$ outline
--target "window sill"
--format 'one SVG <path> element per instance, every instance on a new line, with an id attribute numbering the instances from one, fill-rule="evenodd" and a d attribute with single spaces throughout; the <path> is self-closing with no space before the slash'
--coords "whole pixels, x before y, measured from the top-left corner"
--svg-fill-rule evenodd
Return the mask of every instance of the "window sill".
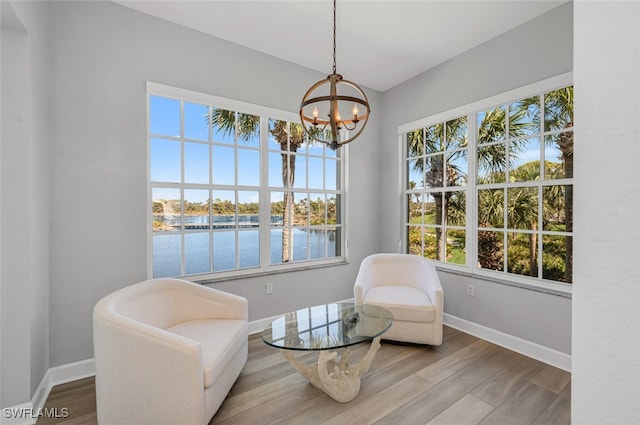
<path id="1" fill-rule="evenodd" d="M 572 286 L 568 284 L 558 284 L 548 283 L 547 285 L 559 286 L 555 288 L 544 286 L 546 282 L 532 282 L 525 278 L 518 278 L 516 275 L 513 280 L 493 276 L 486 274 L 474 273 L 462 270 L 436 265 L 436 269 L 440 272 L 453 274 L 476 279 L 498 284 L 510 286 L 542 293 L 572 299 Z"/>
<path id="2" fill-rule="evenodd" d="M 281 274 L 307 271 L 324 268 L 349 265 L 347 260 L 343 259 L 339 261 L 325 262 L 318 264 L 310 264 L 295 266 L 290 266 L 276 267 L 266 270 L 243 272 L 237 272 L 221 276 L 215 276 L 210 275 L 204 276 L 198 276 L 182 277 L 182 279 L 193 281 L 195 283 L 206 285 L 229 281 L 239 280 Z"/>

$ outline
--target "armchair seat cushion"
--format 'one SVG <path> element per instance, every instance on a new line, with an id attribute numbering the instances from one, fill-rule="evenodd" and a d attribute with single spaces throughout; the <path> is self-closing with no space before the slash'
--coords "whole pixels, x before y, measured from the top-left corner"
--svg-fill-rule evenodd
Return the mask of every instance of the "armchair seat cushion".
<path id="1" fill-rule="evenodd" d="M 165 330 L 176 334 L 200 342 L 202 346 L 202 354 L 204 378 L 204 388 L 206 389 L 212 386 L 224 371 L 226 366 L 232 363 L 233 358 L 238 355 L 239 350 L 246 341 L 248 329 L 248 323 L 244 320 L 220 319 L 201 319 L 184 322 L 170 327 Z"/>
<path id="2" fill-rule="evenodd" d="M 405 286 L 391 285 L 382 285 L 371 288 L 366 294 L 364 300 L 364 304 L 372 304 L 382 306 L 391 312 L 395 321 L 402 321 L 428 323 L 434 322 L 436 318 L 436 309 L 428 295 L 423 291 L 417 288 Z"/>

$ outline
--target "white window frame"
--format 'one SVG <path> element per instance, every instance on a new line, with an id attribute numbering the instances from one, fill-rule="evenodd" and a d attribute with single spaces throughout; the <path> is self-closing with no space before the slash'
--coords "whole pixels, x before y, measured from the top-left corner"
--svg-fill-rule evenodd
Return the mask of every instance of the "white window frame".
<path id="1" fill-rule="evenodd" d="M 270 218 L 271 204 L 271 192 L 279 192 L 281 188 L 269 186 L 268 164 L 269 160 L 268 136 L 269 118 L 296 123 L 300 120 L 298 114 L 273 108 L 153 82 L 146 81 L 146 96 L 147 118 L 146 126 L 147 168 L 147 276 L 153 278 L 153 233 L 151 224 L 153 220 L 152 206 L 152 190 L 155 185 L 151 181 L 151 156 L 149 146 L 151 136 L 150 129 L 150 96 L 159 96 L 197 104 L 210 105 L 245 114 L 260 116 L 260 181 L 259 188 L 260 228 L 260 265 L 257 267 L 191 275 L 178 276 L 182 279 L 206 283 L 275 273 L 279 273 L 345 264 L 348 260 L 348 226 L 346 222 L 348 215 L 347 187 L 348 181 L 348 146 L 342 147 L 340 157 L 337 163 L 340 167 L 337 193 L 340 198 L 340 214 L 339 219 L 341 237 L 340 256 L 322 259 L 297 261 L 279 264 L 270 264 L 270 233 L 271 225 Z M 323 190 L 304 188 L 291 188 L 292 192 L 321 193 L 330 193 Z M 162 184 L 163 187 L 185 188 L 183 183 L 177 184 Z M 243 186 L 232 186 L 229 190 L 242 190 Z M 181 262 L 184 262 L 184 248 Z"/>
<path id="2" fill-rule="evenodd" d="M 406 134 L 411 131 L 451 120 L 468 115 L 468 181 L 464 189 L 466 193 L 466 250 L 465 265 L 459 265 L 437 261 L 436 266 L 440 269 L 478 277 L 496 282 L 567 294 L 572 294 L 572 283 L 557 282 L 519 275 L 502 271 L 493 271 L 480 268 L 477 263 L 477 233 L 480 228 L 477 225 L 477 184 L 475 176 L 477 175 L 476 146 L 477 124 L 475 118 L 476 114 L 492 108 L 561 88 L 573 85 L 573 73 L 569 72 L 496 95 L 401 125 L 397 127 L 399 155 L 401 165 L 400 169 L 399 182 L 403 201 L 401 214 L 400 241 L 402 252 L 407 252 L 408 247 L 407 232 L 407 220 L 408 214 L 406 202 L 407 163 Z M 572 178 L 552 180 L 557 185 L 575 184 Z M 519 187 L 526 186 L 527 182 L 520 182 Z M 549 132 L 541 132 L 538 136 L 544 136 Z"/>

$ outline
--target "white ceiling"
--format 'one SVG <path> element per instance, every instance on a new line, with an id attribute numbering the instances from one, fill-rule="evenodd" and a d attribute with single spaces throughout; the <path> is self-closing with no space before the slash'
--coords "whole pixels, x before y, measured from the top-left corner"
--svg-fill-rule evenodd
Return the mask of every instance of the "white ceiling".
<path id="1" fill-rule="evenodd" d="M 488 1 L 382 0 L 337 0 L 337 71 L 347 79 L 380 91 L 384 91 L 416 75 L 558 6 L 568 0 L 546 0 L 538 1 L 516 0 Z M 163 1 L 113 0 L 118 3 L 131 8 L 277 57 L 328 74 L 332 72 L 332 0 L 249 1 L 245 0 L 226 1 L 218 0 L 201 1 L 183 0 Z"/>

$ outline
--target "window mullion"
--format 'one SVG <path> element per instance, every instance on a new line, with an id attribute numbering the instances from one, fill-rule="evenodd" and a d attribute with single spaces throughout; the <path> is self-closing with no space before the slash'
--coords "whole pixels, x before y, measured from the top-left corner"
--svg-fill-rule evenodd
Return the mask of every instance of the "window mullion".
<path id="1" fill-rule="evenodd" d="M 340 242 L 342 246 L 341 251 L 342 257 L 346 260 L 348 260 L 349 248 L 349 240 L 348 236 L 349 228 L 346 224 L 347 223 L 349 203 L 347 200 L 348 195 L 347 191 L 349 186 L 349 159 L 350 146 L 348 145 L 344 147 L 340 156 L 336 155 L 336 166 L 340 175 L 336 182 L 340 180 L 340 187 L 336 188 L 339 195 L 336 196 L 336 200 L 340 199 L 335 208 L 340 208 L 340 221 L 338 225 L 336 225 L 336 232 L 342 236 Z M 325 147 L 325 154 L 328 147 Z"/>
<path id="2" fill-rule="evenodd" d="M 260 248 L 260 267 L 263 271 L 268 268 L 270 264 L 270 259 L 271 245 L 270 241 L 271 229 L 271 198 L 269 188 L 269 172 L 268 168 L 269 160 L 268 142 L 269 130 L 269 118 L 262 116 L 260 119 L 260 177 L 259 198 Z"/>
<path id="3" fill-rule="evenodd" d="M 467 177 L 466 216 L 466 254 L 465 259 L 467 268 L 473 271 L 477 269 L 477 261 L 476 261 L 478 250 L 477 225 L 478 221 L 477 202 L 477 155 L 476 151 L 478 130 L 477 125 L 477 112 L 467 116 L 468 127 L 467 166 L 468 164 Z"/>
<path id="4" fill-rule="evenodd" d="M 542 278 L 543 268 L 543 217 L 544 211 L 543 200 L 543 188 L 541 183 L 538 187 L 538 220 L 537 238 L 536 242 L 538 246 L 537 247 L 537 269 L 538 267 L 537 276 Z"/>
<path id="5" fill-rule="evenodd" d="M 181 209 L 180 213 L 181 229 L 181 235 L 180 239 L 181 245 L 181 275 L 186 275 L 186 221 L 185 214 L 186 212 L 184 187 L 185 179 L 185 162 L 184 119 L 184 101 L 180 101 L 180 153 L 181 157 L 180 162 L 180 184 L 181 186 L 180 191 Z"/>
<path id="6" fill-rule="evenodd" d="M 213 134 L 212 111 L 212 106 L 208 105 L 207 107 L 208 139 L 209 167 L 208 171 L 209 183 L 208 187 L 209 193 L 209 236 L 209 272 L 213 274 L 214 268 L 214 248 L 213 241 L 214 243 L 213 220 L 213 147 Z"/>

